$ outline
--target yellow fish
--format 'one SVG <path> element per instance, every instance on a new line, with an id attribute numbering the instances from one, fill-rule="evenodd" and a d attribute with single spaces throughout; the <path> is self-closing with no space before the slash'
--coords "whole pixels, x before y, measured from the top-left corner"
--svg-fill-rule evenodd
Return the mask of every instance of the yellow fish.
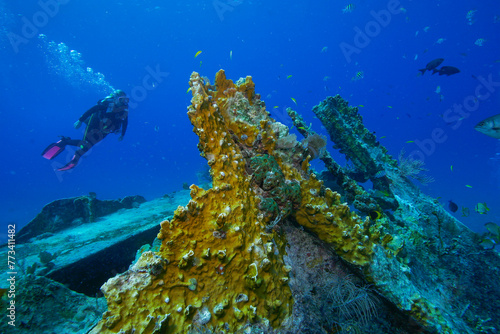
<path id="1" fill-rule="evenodd" d="M 475 208 L 475 211 L 480 214 L 488 214 L 486 213 L 490 210 L 487 206 L 486 203 L 478 203 Z"/>
<path id="2" fill-rule="evenodd" d="M 232 60 L 232 49 L 230 52 L 230 60 Z"/>
<path id="3" fill-rule="evenodd" d="M 200 51 L 196 52 L 195 57 L 194 55 L 195 58 L 201 54 L 202 52 L 203 51 Z"/>
<path id="4" fill-rule="evenodd" d="M 386 136 L 381 136 L 380 139 L 386 138 Z"/>
<path id="5" fill-rule="evenodd" d="M 275 106 L 272 108 L 276 109 L 280 107 L 279 106 Z"/>
<path id="6" fill-rule="evenodd" d="M 297 106 L 297 102 L 296 99 L 292 97 L 291 99 Z"/>
<path id="7" fill-rule="evenodd" d="M 473 187 L 470 185 L 465 185 L 466 187 L 471 188 Z"/>
<path id="8" fill-rule="evenodd" d="M 381 212 L 377 211 L 371 211 L 370 213 L 369 211 L 369 216 L 372 220 L 376 220 L 382 217 L 382 216 Z"/>
<path id="9" fill-rule="evenodd" d="M 500 237 L 500 226 L 492 222 L 489 222 L 484 225 L 489 232 L 495 235 L 499 235 Z"/>
<path id="10" fill-rule="evenodd" d="M 189 87 L 186 92 L 187 93 L 189 93 L 192 89 L 192 87 Z"/>
<path id="11" fill-rule="evenodd" d="M 293 76 L 291 75 L 289 75 L 288 74 L 287 79 L 289 79 Z"/>
<path id="12" fill-rule="evenodd" d="M 494 248 L 496 244 L 490 239 L 486 238 L 484 238 L 479 244 L 483 249 L 487 250 L 492 249 Z"/>
<path id="13" fill-rule="evenodd" d="M 351 77 L 351 81 L 356 81 L 364 78 L 364 72 L 362 71 L 358 71 L 352 79 Z"/>
<path id="14" fill-rule="evenodd" d="M 412 140 L 408 141 L 405 142 L 407 143 L 414 143 L 414 141 Z"/>
<path id="15" fill-rule="evenodd" d="M 359 105 L 357 106 L 359 107 L 363 107 L 365 106 L 361 104 Z"/>
<path id="16" fill-rule="evenodd" d="M 486 41 L 486 39 L 482 38 L 480 38 L 476 40 L 474 44 L 478 46 L 483 46 Z"/>
<path id="17" fill-rule="evenodd" d="M 353 4 L 348 4 L 348 5 L 344 7 L 342 11 L 343 11 L 344 15 L 346 13 L 350 13 L 355 9 L 355 5 Z"/>
<path id="18" fill-rule="evenodd" d="M 462 207 L 462 217 L 468 217 L 470 213 L 470 212 L 469 208 L 465 207 Z"/>
<path id="19" fill-rule="evenodd" d="M 451 165 L 450 168 L 451 171 L 453 171 L 453 165 Z"/>

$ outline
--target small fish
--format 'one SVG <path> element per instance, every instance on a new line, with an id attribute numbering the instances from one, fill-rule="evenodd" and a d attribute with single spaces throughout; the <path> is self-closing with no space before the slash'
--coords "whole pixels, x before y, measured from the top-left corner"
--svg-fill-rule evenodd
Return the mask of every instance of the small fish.
<path id="1" fill-rule="evenodd" d="M 331 78 L 329 76 L 325 76 L 323 79 L 323 81 L 327 81 Z"/>
<path id="2" fill-rule="evenodd" d="M 427 26 L 423 28 L 424 32 L 428 32 L 430 28 L 431 27 Z"/>
<path id="3" fill-rule="evenodd" d="M 486 213 L 490 210 L 487 206 L 485 202 L 476 204 L 475 209 L 476 212 L 480 214 L 488 214 Z"/>
<path id="4" fill-rule="evenodd" d="M 357 106 L 359 107 L 365 107 L 365 106 L 361 104 L 359 105 Z"/>
<path id="5" fill-rule="evenodd" d="M 376 190 L 375 193 L 376 196 L 381 197 L 381 196 L 386 197 L 391 197 L 391 193 L 390 195 L 389 192 L 385 191 L 382 191 Z"/>
<path id="6" fill-rule="evenodd" d="M 292 97 L 291 99 L 297 106 L 297 102 L 296 99 Z"/>
<path id="7" fill-rule="evenodd" d="M 469 10 L 466 15 L 466 18 L 469 19 L 473 17 L 477 11 L 478 10 Z"/>
<path id="8" fill-rule="evenodd" d="M 273 109 L 275 109 L 279 108 L 279 106 L 274 106 Z"/>
<path id="9" fill-rule="evenodd" d="M 322 54 L 323 52 L 327 52 L 328 48 L 327 46 L 326 46 L 322 48 L 321 50 Z"/>
<path id="10" fill-rule="evenodd" d="M 159 132 L 159 128 L 160 129 L 158 125 L 156 125 L 154 129 L 156 132 Z"/>
<path id="11" fill-rule="evenodd" d="M 386 136 L 381 136 L 380 139 L 386 138 Z"/>
<path id="12" fill-rule="evenodd" d="M 474 188 L 470 185 L 465 185 L 465 187 L 472 188 Z"/>
<path id="13" fill-rule="evenodd" d="M 386 176 L 386 171 L 384 170 L 380 170 L 382 171 L 378 171 L 374 176 L 376 178 L 380 178 Z"/>
<path id="14" fill-rule="evenodd" d="M 484 134 L 494 138 L 500 139 L 500 114 L 499 114 L 492 116 L 478 123 L 474 128 L 478 131 Z"/>
<path id="15" fill-rule="evenodd" d="M 428 63 L 425 68 L 418 70 L 423 74 L 421 75 L 425 74 L 426 71 L 435 70 L 444 60 L 444 58 L 437 58 Z"/>
<path id="16" fill-rule="evenodd" d="M 435 91 L 436 94 L 439 94 L 441 91 L 441 87 L 439 86 L 438 85 Z"/>
<path id="17" fill-rule="evenodd" d="M 450 171 L 453 171 L 453 165 L 450 166 Z"/>
<path id="18" fill-rule="evenodd" d="M 441 44 L 445 41 L 447 40 L 444 38 L 440 38 L 434 43 L 437 44 Z"/>
<path id="19" fill-rule="evenodd" d="M 414 143 L 414 141 L 412 140 L 408 140 L 410 141 L 406 141 L 406 143 Z"/>
<path id="20" fill-rule="evenodd" d="M 203 51 L 200 51 L 196 52 L 196 53 L 194 57 L 195 58 L 201 54 L 202 52 Z"/>
<path id="21" fill-rule="evenodd" d="M 382 217 L 382 213 L 378 211 L 371 211 L 370 213 L 369 211 L 369 216 L 372 220 L 376 220 Z"/>
<path id="22" fill-rule="evenodd" d="M 489 250 L 493 249 L 496 245 L 496 243 L 492 240 L 488 238 L 483 238 L 479 244 L 484 250 Z"/>
<path id="23" fill-rule="evenodd" d="M 358 71 L 352 79 L 351 77 L 351 81 L 356 81 L 360 80 L 364 78 L 364 72 L 362 71 Z"/>
<path id="24" fill-rule="evenodd" d="M 488 231 L 494 235 L 499 236 L 500 236 L 500 226 L 492 222 L 489 222 L 484 225 Z"/>
<path id="25" fill-rule="evenodd" d="M 291 75 L 289 75 L 288 74 L 287 79 L 289 79 L 293 76 Z"/>
<path id="26" fill-rule="evenodd" d="M 449 202 L 448 207 L 451 212 L 455 213 L 458 209 L 458 205 L 451 200 L 449 200 Z"/>
<path id="27" fill-rule="evenodd" d="M 354 10 L 356 6 L 355 5 L 351 3 L 352 4 L 349 4 L 342 9 L 342 11 L 345 15 L 345 13 L 350 13 Z"/>
<path id="28" fill-rule="evenodd" d="M 458 73 L 460 73 L 460 71 L 458 68 L 451 66 L 444 66 L 440 68 L 442 69 L 433 69 L 433 73 L 431 74 L 439 73 L 439 75 L 445 75 L 449 76 Z"/>
<path id="29" fill-rule="evenodd" d="M 470 211 L 468 207 L 462 207 L 462 217 L 468 217 L 470 215 Z"/>
<path id="30" fill-rule="evenodd" d="M 475 21 L 474 17 L 477 10 L 469 10 L 466 15 L 467 24 L 470 25 L 471 25 L 476 22 Z"/>
<path id="31" fill-rule="evenodd" d="M 419 59 L 418 58 L 418 54 L 415 54 L 414 59 L 415 60 Z"/>
<path id="32" fill-rule="evenodd" d="M 495 15 L 494 18 L 494 23 L 499 23 L 500 21 L 500 15 Z"/>
<path id="33" fill-rule="evenodd" d="M 199 65 L 201 68 L 202 64 L 202 61 L 200 61 Z"/>
<path id="34" fill-rule="evenodd" d="M 394 107 L 390 106 L 386 106 L 391 109 Z"/>
<path id="35" fill-rule="evenodd" d="M 192 89 L 192 87 L 189 87 L 186 92 L 187 93 L 189 93 Z"/>
<path id="36" fill-rule="evenodd" d="M 233 54 L 231 49 L 230 54 L 230 60 L 232 60 L 232 54 Z"/>
<path id="37" fill-rule="evenodd" d="M 486 41 L 486 39 L 480 38 L 476 40 L 474 44 L 481 47 L 482 46 L 483 46 Z"/>
<path id="38" fill-rule="evenodd" d="M 418 29 L 415 33 L 415 37 L 418 36 L 419 32 Z"/>

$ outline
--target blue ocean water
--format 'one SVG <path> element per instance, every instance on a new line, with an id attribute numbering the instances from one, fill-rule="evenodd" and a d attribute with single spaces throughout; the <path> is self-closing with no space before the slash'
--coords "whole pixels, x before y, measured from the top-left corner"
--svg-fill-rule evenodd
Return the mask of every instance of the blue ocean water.
<path id="1" fill-rule="evenodd" d="M 206 171 L 206 163 L 196 148 L 198 141 L 186 114 L 191 95 L 187 93 L 189 76 L 193 70 L 213 80 L 216 70 L 224 69 L 228 78 L 235 80 L 250 75 L 273 117 L 284 124 L 292 125 L 284 110 L 287 106 L 296 109 L 317 132 L 327 135 L 310 109 L 328 96 L 339 94 L 353 105 L 359 105 L 366 126 L 375 133 L 395 158 L 403 148 L 409 154 L 422 158 L 435 181 L 422 188 L 423 192 L 435 197 L 446 207 L 451 199 L 461 207 L 455 214 L 465 225 L 478 232 L 484 231 L 483 224 L 492 221 L 500 224 L 500 141 L 475 131 L 474 126 L 483 119 L 500 113 L 500 18 L 500 3 L 496 1 L 355 1 L 350 2 L 326 1 L 296 2 L 225 0 L 170 2 L 149 0 L 129 2 L 121 1 L 99 1 L 44 0 L 37 2 L 0 1 L 1 140 L 2 150 L 0 208 L 0 234 L 5 241 L 8 223 L 15 223 L 19 230 L 51 200 L 96 192 L 99 199 L 111 199 L 137 194 L 152 199 L 182 188 L 183 184 L 200 182 L 197 174 Z M 75 130 L 72 123 L 113 88 L 123 90 L 130 95 L 132 104 L 127 134 L 121 143 L 115 135 L 109 136 L 84 156 L 76 168 L 67 172 L 54 172 L 54 163 L 39 156 L 43 149 L 60 135 L 81 138 L 83 129 Z M 461 72 L 452 76 L 420 75 L 418 71 L 435 58 L 445 58 L 442 65 L 458 67 Z M 480 202 L 486 202 L 490 210 L 482 216 L 473 209 Z M 72 157 L 64 152 L 57 160 L 62 164 Z M 462 217 L 462 207 L 470 208 L 470 216 Z M 461 106 L 465 112 L 458 116 L 457 109 Z M 342 162 L 341 154 L 333 154 Z"/>

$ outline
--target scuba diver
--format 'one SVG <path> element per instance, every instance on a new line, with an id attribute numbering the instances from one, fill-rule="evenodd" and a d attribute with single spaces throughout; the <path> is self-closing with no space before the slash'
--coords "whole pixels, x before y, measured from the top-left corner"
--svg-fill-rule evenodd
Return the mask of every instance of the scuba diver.
<path id="1" fill-rule="evenodd" d="M 74 124 L 75 129 L 80 128 L 82 122 L 87 125 L 84 134 L 83 139 L 80 140 L 62 136 L 58 142 L 51 144 L 42 152 L 42 156 L 50 161 L 65 150 L 66 145 L 75 146 L 79 148 L 69 162 L 62 167 L 57 169 L 59 171 L 65 171 L 73 168 L 77 165 L 80 158 L 96 144 L 102 140 L 110 133 L 121 133 L 118 139 L 120 142 L 125 135 L 128 123 L 128 107 L 129 99 L 122 90 L 117 90 L 102 100 L 98 101 L 97 105 L 94 106 L 85 112 Z"/>

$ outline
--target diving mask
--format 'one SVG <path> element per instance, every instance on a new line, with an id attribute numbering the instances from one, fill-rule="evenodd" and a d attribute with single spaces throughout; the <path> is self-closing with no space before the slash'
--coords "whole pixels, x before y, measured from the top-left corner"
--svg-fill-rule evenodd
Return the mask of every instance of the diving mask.
<path id="1" fill-rule="evenodd" d="M 121 105 L 125 105 L 126 107 L 129 103 L 129 98 L 125 96 L 121 96 L 116 99 L 116 104 Z"/>

